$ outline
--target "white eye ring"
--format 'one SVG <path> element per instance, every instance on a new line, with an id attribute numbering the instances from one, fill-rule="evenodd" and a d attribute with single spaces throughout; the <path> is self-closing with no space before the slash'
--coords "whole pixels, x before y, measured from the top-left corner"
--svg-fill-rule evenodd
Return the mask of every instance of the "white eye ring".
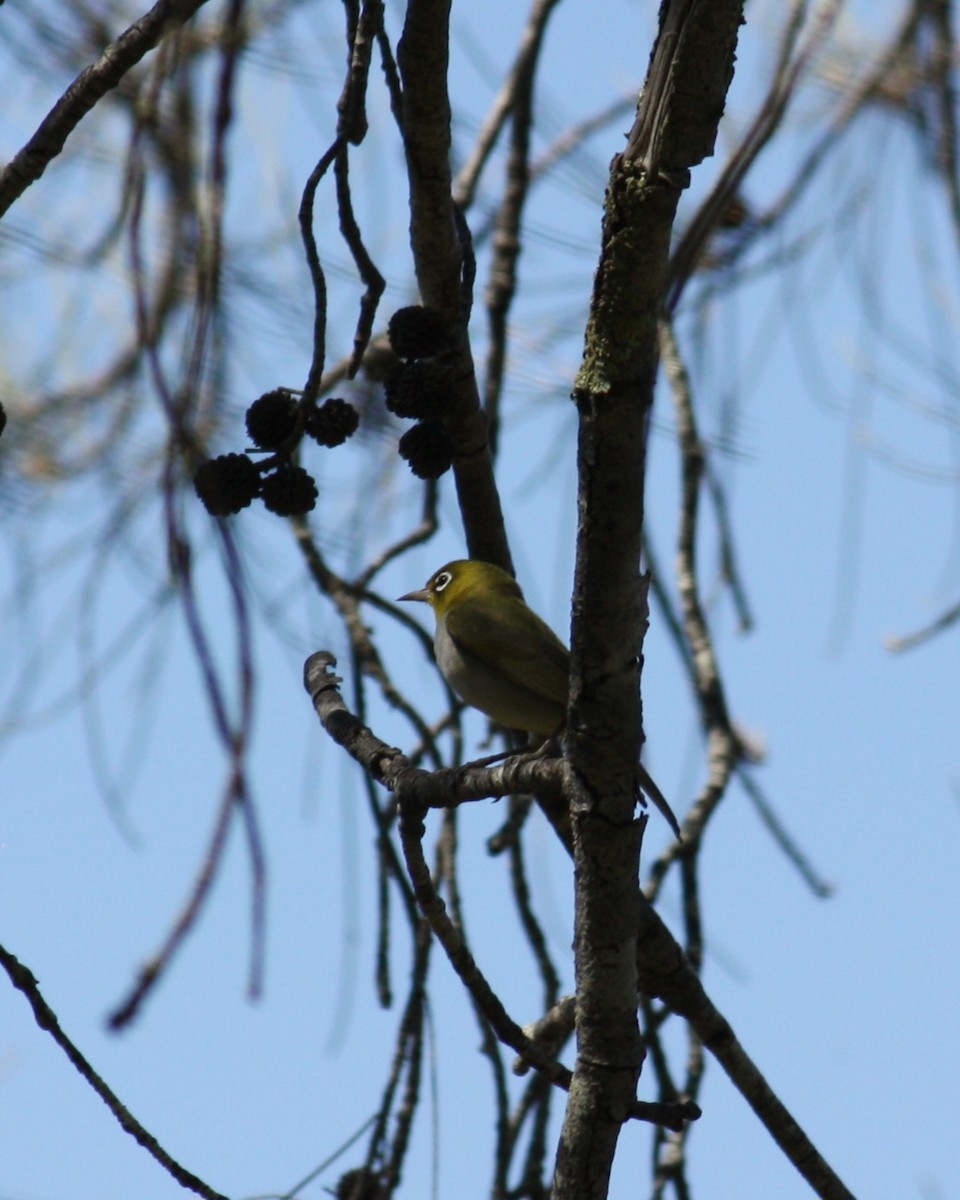
<path id="1" fill-rule="evenodd" d="M 438 593 L 442 592 L 451 582 L 453 577 L 451 573 L 447 571 L 441 571 L 436 577 L 434 583 L 434 591 Z"/>

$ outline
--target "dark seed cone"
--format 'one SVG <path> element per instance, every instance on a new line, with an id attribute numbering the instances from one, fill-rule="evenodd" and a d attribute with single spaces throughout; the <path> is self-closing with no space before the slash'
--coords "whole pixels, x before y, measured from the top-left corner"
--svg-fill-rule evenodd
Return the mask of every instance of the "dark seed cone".
<path id="1" fill-rule="evenodd" d="M 294 432 L 296 427 L 298 405 L 296 400 L 286 389 L 276 389 L 262 395 L 250 405 L 246 412 L 246 426 L 249 436 L 258 447 L 268 450 L 275 450 L 284 444 Z"/>
<path id="2" fill-rule="evenodd" d="M 0 404 L 0 435 L 1 437 L 7 423 L 7 415 L 2 404 Z"/>
<path id="3" fill-rule="evenodd" d="M 217 457 L 204 463 L 198 468 L 194 480 L 196 494 L 209 512 L 215 516 L 224 516 L 237 513 L 250 504 L 260 491 L 260 477 L 257 467 L 246 455 L 233 453 Z"/>
<path id="4" fill-rule="evenodd" d="M 448 368 L 431 359 L 399 364 L 384 383 L 386 407 L 397 416 L 407 419 L 419 419 L 438 415 L 441 411 L 449 389 L 450 374 Z"/>
<path id="5" fill-rule="evenodd" d="M 399 453 L 407 462 L 413 474 L 422 479 L 437 479 L 452 466 L 452 444 L 441 422 L 437 420 L 425 420 L 418 423 L 404 433 L 399 442 Z"/>
<path id="6" fill-rule="evenodd" d="M 282 516 L 302 515 L 312 510 L 315 506 L 318 494 L 316 483 L 308 471 L 298 465 L 284 464 L 263 478 L 261 486 L 261 497 L 266 508 L 277 515 Z"/>
<path id="7" fill-rule="evenodd" d="M 306 420 L 306 432 L 320 444 L 329 447 L 334 447 L 343 443 L 355 432 L 359 424 L 359 416 L 355 408 L 345 400 L 338 398 L 331 398 L 318 407 L 311 408 L 308 412 Z"/>
<path id="8" fill-rule="evenodd" d="M 432 357 L 451 349 L 454 343 L 454 329 L 446 316 L 437 310 L 422 306 L 403 307 L 393 314 L 388 325 L 388 337 L 392 348 L 399 357 L 413 360 Z"/>
<path id="9" fill-rule="evenodd" d="M 381 1188 L 377 1175 L 366 1166 L 346 1172 L 337 1183 L 336 1200 L 380 1200 L 381 1196 L 385 1195 L 385 1190 Z"/>

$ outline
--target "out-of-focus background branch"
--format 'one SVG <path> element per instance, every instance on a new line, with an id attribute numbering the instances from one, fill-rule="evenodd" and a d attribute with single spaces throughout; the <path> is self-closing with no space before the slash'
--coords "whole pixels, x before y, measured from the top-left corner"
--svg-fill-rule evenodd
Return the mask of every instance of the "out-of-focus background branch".
<path id="1" fill-rule="evenodd" d="M 420 767 L 452 766 L 503 743 L 476 714 L 462 711 L 431 666 L 431 635 L 396 597 L 467 551 L 513 566 L 531 604 L 568 637 L 576 512 L 574 375 L 580 362 L 610 160 L 624 148 L 656 29 L 654 9 L 543 3 L 473 12 L 439 5 L 266 3 L 56 5 L 36 0 L 0 9 L 4 81 L 0 177 L 2 593 L 0 943 L 33 971 L 66 1033 L 165 1151 L 218 1193 L 380 1195 L 546 1196 L 563 1099 L 535 1073 L 516 1077 L 482 1010 L 452 977 L 415 905 L 391 797 L 322 738 L 300 688 L 301 661 L 320 646 L 337 654 L 349 708 Z M 643 887 L 774 1087 L 855 1193 L 944 1196 L 960 1168 L 947 1120 L 926 1103 L 950 1070 L 960 979 L 940 949 L 955 939 L 956 745 L 958 215 L 955 14 L 950 5 L 809 3 L 749 5 L 715 157 L 693 171 L 671 244 L 645 498 L 651 617 L 642 679 L 647 762 L 685 824 L 682 849 L 655 815 L 643 835 Z M 437 894 L 513 1021 L 534 1024 L 573 988 L 570 864 L 537 806 L 521 795 L 428 817 L 423 851 Z M 0 993 L 0 1103 L 10 1103 L 2 1189 L 12 1195 L 180 1195 L 180 1187 L 111 1123 L 10 990 Z M 644 998 L 642 1100 L 695 1099 L 705 1116 L 683 1133 L 624 1128 L 610 1195 L 762 1192 L 790 1198 L 810 1194 L 681 1020 Z M 201 462 L 245 456 L 227 483 L 258 492 L 242 511 L 215 522 L 193 491 Z M 392 314 L 424 300 L 448 320 L 438 353 L 398 356 Z M 291 422 L 274 443 L 245 418 L 258 395 L 275 393 Z M 896 1124 L 903 1136 L 878 1150 L 874 1130 Z"/>

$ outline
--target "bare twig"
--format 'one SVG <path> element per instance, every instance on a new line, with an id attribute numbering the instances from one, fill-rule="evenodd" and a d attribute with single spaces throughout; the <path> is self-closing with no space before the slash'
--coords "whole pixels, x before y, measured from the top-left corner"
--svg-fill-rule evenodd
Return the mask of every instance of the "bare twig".
<path id="1" fill-rule="evenodd" d="M 426 984 L 431 939 L 427 922 L 422 921 L 417 930 L 417 949 L 408 1000 L 397 1043 L 393 1076 L 399 1081 L 402 1072 L 405 1076 L 405 1084 L 391 1134 L 390 1153 L 385 1162 L 382 1177 L 389 1197 L 400 1182 L 402 1167 L 412 1130 L 419 1092 L 424 1048 L 424 1030 L 428 1006 Z M 381 1106 L 379 1132 L 383 1137 L 387 1130 L 386 1121 L 392 1107 L 385 1103 Z"/>
<path id="2" fill-rule="evenodd" d="M 528 108 L 532 82 L 547 21 L 557 0 L 534 0 L 534 4 L 528 16 L 517 55 L 505 78 L 469 155 L 452 187 L 455 203 L 464 211 L 471 207 L 482 171 L 500 136 L 508 118 L 513 115 L 516 121 L 518 105 Z M 529 124 L 529 112 L 522 119 L 523 124 Z"/>
<path id="3" fill-rule="evenodd" d="M 41 1029 L 48 1032 L 76 1069 L 108 1107 L 122 1128 L 129 1134 L 182 1186 L 209 1200 L 226 1200 L 226 1198 L 176 1162 L 159 1143 L 134 1117 L 63 1031 L 56 1015 L 44 999 L 33 973 L 4 947 L 0 945 L 0 962 L 11 982 L 26 998 Z"/>
<path id="4" fill-rule="evenodd" d="M 942 613 L 933 621 L 909 634 L 898 636 L 889 636 L 885 641 L 886 647 L 890 652 L 901 653 L 924 643 L 960 621 L 960 603 L 951 606 Z"/>
<path id="5" fill-rule="evenodd" d="M 124 1000 L 118 1004 L 108 1018 L 108 1027 L 116 1031 L 126 1028 L 138 1014 L 146 998 L 159 981 L 196 922 L 213 885 L 222 861 L 236 801 L 232 788 L 228 788 L 221 799 L 214 826 L 206 852 L 190 893 L 161 947 L 141 969 L 133 986 Z"/>
<path id="6" fill-rule="evenodd" d="M 701 717 L 708 739 L 708 754 L 711 770 L 707 786 L 684 824 L 684 839 L 692 841 L 702 833 L 704 825 L 722 796 L 740 754 L 739 740 L 731 723 L 712 637 L 700 599 L 696 550 L 700 490 L 704 469 L 704 450 L 698 434 L 690 384 L 671 325 L 664 317 L 660 326 L 660 344 L 665 370 L 673 395 L 681 463 L 682 494 L 677 556 L 677 581 L 681 604 L 684 637 L 689 646 L 689 660 L 692 664 Z"/>
<path id="7" fill-rule="evenodd" d="M 844 72 L 842 100 L 835 115 L 829 120 L 809 151 L 797 165 L 789 182 L 777 199 L 762 212 L 755 215 L 743 232 L 716 261 L 716 266 L 726 269 L 745 254 L 758 238 L 773 230 L 782 228 L 784 216 L 794 208 L 820 174 L 821 169 L 831 157 L 841 151 L 844 136 L 872 99 L 882 100 L 892 72 L 896 71 L 917 31 L 923 5 L 908 4 L 901 25 L 884 45 L 881 54 L 859 81 L 849 87 L 849 72 Z M 757 116 L 761 122 L 776 114 L 777 103 L 770 107 L 771 93 Z M 731 195 L 724 176 L 717 183 L 716 190 Z M 756 136 L 756 125 L 745 139 L 744 146 Z M 777 260 L 782 261 L 784 250 L 780 246 L 776 253 Z M 773 87 L 782 93 L 782 84 L 774 78 Z M 695 256 L 684 252 L 684 261 L 695 261 Z M 732 165 L 739 152 L 731 159 L 731 169 L 740 173 L 740 167 Z M 781 96 L 789 104 L 790 95 Z M 678 268 L 676 274 L 679 283 L 680 273 Z"/>
<path id="8" fill-rule="evenodd" d="M 323 177 L 337 158 L 343 145 L 343 140 L 339 135 L 321 157 L 311 172 L 303 191 L 298 216 L 301 234 L 314 293 L 314 319 L 312 360 L 307 382 L 303 392 L 304 400 L 307 404 L 319 395 L 326 354 L 327 289 L 325 276 L 319 258 L 313 226 L 313 214 L 316 192 Z"/>
<path id="9" fill-rule="evenodd" d="M 371 338 L 373 325 L 379 300 L 385 288 L 385 280 L 377 268 L 365 246 L 354 214 L 349 182 L 347 149 L 344 145 L 335 162 L 335 174 L 340 230 L 349 249 L 365 287 L 360 303 L 360 311 L 354 338 L 354 346 L 347 377 L 353 378 L 361 366 L 364 354 Z"/>
<path id="10" fill-rule="evenodd" d="M 791 862 L 814 896 L 823 899 L 832 896 L 836 888 L 818 872 L 785 828 L 750 771 L 741 766 L 737 770 L 738 779 L 752 802 L 767 829 L 788 860 Z"/>
<path id="11" fill-rule="evenodd" d="M 843 7 L 842 0 L 832 0 L 819 8 L 809 35 L 800 49 L 794 54 L 808 6 L 805 0 L 793 0 L 793 7 L 786 23 L 779 54 L 770 87 L 750 128 L 725 166 L 719 178 L 691 224 L 686 230 L 671 258 L 667 310 L 673 313 L 707 241 L 731 202 L 738 194 L 747 172 L 780 125 L 790 102 L 796 94 L 798 80 L 810 65 Z"/>
<path id="12" fill-rule="evenodd" d="M 128 71 L 134 66 L 173 29 L 188 21 L 203 4 L 205 0 L 161 0 L 106 48 L 98 60 L 86 68 L 69 87 L 22 149 L 16 153 L 0 173 L 0 217 L 4 214 L 26 188 L 40 178 L 51 161 L 60 154 L 68 138 L 83 118 L 109 90 L 117 87 Z"/>
<path id="13" fill-rule="evenodd" d="M 496 1030 L 488 1020 L 483 1006 L 471 990 L 469 994 L 480 1035 L 479 1052 L 489 1063 L 492 1080 L 494 1104 L 494 1125 L 497 1131 L 494 1173 L 494 1179 L 506 1181 L 506 1172 L 510 1159 L 509 1139 L 506 1135 L 509 1115 L 509 1096 L 506 1071 Z M 455 809 L 448 809 L 443 812 L 441 833 L 438 839 L 438 866 L 435 874 L 438 886 L 444 885 L 448 897 L 451 920 L 467 946 L 466 924 L 457 869 L 457 813 Z"/>
<path id="14" fill-rule="evenodd" d="M 738 617 L 740 633 L 747 633 L 752 630 L 754 622 L 743 579 L 739 570 L 734 546 L 733 529 L 729 514 L 725 489 L 718 475 L 712 460 L 708 458 L 705 465 L 705 479 L 713 505 L 720 542 L 720 553 L 723 581 L 728 585 Z"/>
<path id="15" fill-rule="evenodd" d="M 535 0 L 523 34 L 519 51 L 509 79 L 510 90 L 511 136 L 506 168 L 506 184 L 495 222 L 489 280 L 486 292 L 486 306 L 490 331 L 484 382 L 484 410 L 487 416 L 491 449 L 496 453 L 499 424 L 499 407 L 507 356 L 507 319 L 517 286 L 517 267 L 521 243 L 522 220 L 528 193 L 530 170 L 530 140 L 533 117 L 534 83 L 547 22 L 557 0 Z"/>
<path id="16" fill-rule="evenodd" d="M 395 543 L 384 550 L 371 561 L 357 579 L 357 587 L 365 592 L 376 575 L 387 565 L 415 546 L 423 544 L 433 536 L 437 529 L 437 484 L 435 480 L 429 480 L 424 483 L 423 494 L 423 506 L 419 524 Z"/>
<path id="17" fill-rule="evenodd" d="M 221 864 L 232 817 L 236 813 L 243 822 L 251 864 L 251 964 L 248 990 L 253 997 L 259 994 L 263 961 L 265 922 L 266 867 L 254 803 L 247 784 L 245 764 L 253 702 L 253 675 L 249 612 L 239 556 L 233 532 L 225 522 L 218 522 L 217 531 L 233 612 L 239 668 L 239 712 L 232 718 L 225 685 L 215 660 L 196 596 L 189 541 L 182 523 L 177 484 L 184 459 L 190 465 L 199 457 L 199 443 L 193 427 L 195 393 L 204 358 L 212 297 L 198 299 L 199 314 L 186 379 L 180 387 L 172 386 L 151 337 L 141 238 L 142 187 L 137 189 L 131 217 L 131 244 L 138 332 L 146 351 L 153 382 L 169 427 L 162 491 L 170 569 L 177 582 L 187 626 L 200 669 L 215 728 L 228 757 L 228 773 L 208 850 L 189 896 L 162 947 L 141 972 L 128 997 L 109 1017 L 110 1028 L 119 1029 L 130 1023 L 195 924 Z"/>
<path id="18" fill-rule="evenodd" d="M 516 906 L 521 925 L 533 953 L 540 975 L 543 988 L 543 1008 L 549 1011 L 556 1002 L 560 988 L 559 976 L 550 954 L 543 931 L 532 909 L 524 857 L 523 840 L 519 835 L 511 839 L 509 849 L 511 882 Z"/>

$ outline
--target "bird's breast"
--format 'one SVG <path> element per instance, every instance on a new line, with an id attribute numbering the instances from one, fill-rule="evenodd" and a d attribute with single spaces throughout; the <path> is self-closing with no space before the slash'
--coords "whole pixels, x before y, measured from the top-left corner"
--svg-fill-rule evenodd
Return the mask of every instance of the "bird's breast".
<path id="1" fill-rule="evenodd" d="M 515 681 L 501 668 L 487 663 L 457 644 L 441 622 L 437 627 L 434 642 L 437 665 L 451 687 L 465 703 L 480 710 L 501 725 L 547 736 L 556 733 L 566 716 L 563 707 Z"/>

